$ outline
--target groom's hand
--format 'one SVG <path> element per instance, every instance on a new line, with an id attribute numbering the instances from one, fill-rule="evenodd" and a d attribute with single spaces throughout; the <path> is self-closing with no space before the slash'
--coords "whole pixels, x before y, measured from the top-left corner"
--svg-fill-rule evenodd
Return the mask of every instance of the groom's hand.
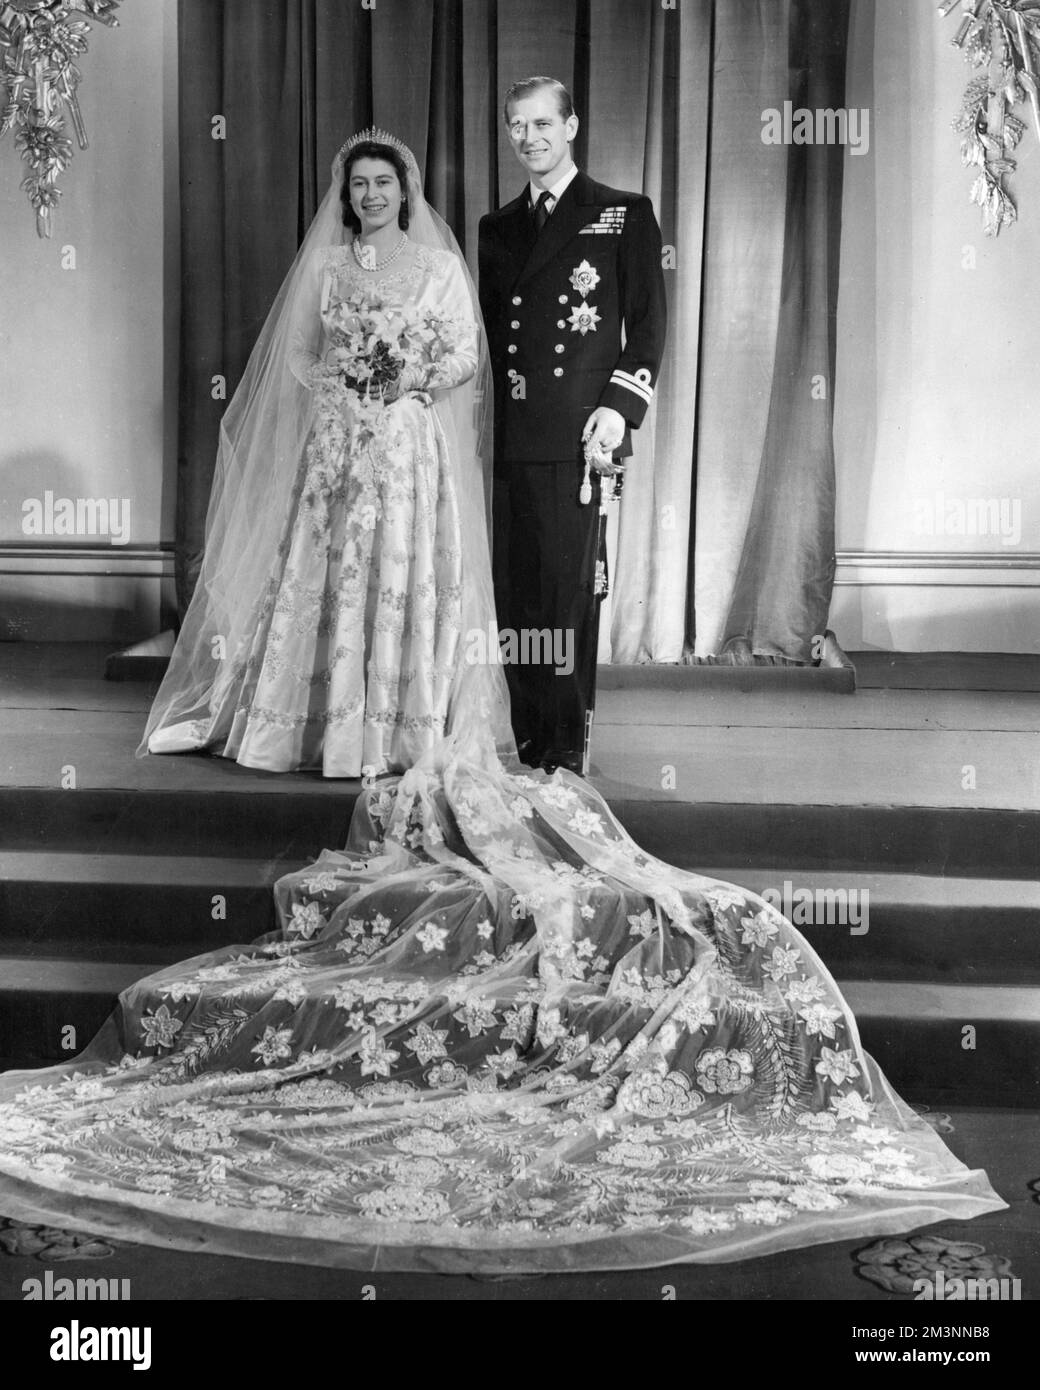
<path id="1" fill-rule="evenodd" d="M 582 434 L 582 441 L 588 461 L 597 471 L 608 476 L 618 472 L 620 466 L 611 459 L 613 452 L 623 441 L 626 426 L 624 417 L 617 411 L 609 407 L 601 406 L 595 409 L 588 418 Z"/>

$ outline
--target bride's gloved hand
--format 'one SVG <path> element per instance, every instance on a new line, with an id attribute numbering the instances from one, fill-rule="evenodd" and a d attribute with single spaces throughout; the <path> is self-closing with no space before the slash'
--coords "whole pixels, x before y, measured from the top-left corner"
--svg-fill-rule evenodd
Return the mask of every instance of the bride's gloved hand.
<path id="1" fill-rule="evenodd" d="M 313 392 L 317 393 L 331 388 L 342 382 L 342 376 L 338 368 L 331 365 L 323 360 L 318 360 L 309 367 L 306 374 L 306 384 Z"/>
<path id="2" fill-rule="evenodd" d="M 432 399 L 428 393 L 419 389 L 422 377 L 421 372 L 413 367 L 405 367 L 395 382 L 389 387 L 384 390 L 383 396 L 384 402 L 388 404 L 401 399 L 408 398 L 415 399 L 425 405 L 430 405 Z"/>

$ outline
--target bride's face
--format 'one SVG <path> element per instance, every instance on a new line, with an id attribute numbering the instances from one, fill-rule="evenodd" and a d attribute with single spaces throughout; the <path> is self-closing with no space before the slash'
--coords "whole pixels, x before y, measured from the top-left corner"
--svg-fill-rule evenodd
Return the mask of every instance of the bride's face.
<path id="1" fill-rule="evenodd" d="M 393 166 L 386 161 L 372 158 L 361 158 L 350 169 L 349 186 L 351 207 L 361 223 L 362 235 L 370 234 L 388 225 L 396 225 L 402 201 L 402 192 L 397 173 Z"/>

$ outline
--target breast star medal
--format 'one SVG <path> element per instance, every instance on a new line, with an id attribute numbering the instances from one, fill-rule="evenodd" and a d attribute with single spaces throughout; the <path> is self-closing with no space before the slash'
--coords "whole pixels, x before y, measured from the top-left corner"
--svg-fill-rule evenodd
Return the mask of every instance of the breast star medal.
<path id="1" fill-rule="evenodd" d="M 585 302 L 573 308 L 570 315 L 570 323 L 572 332 L 578 332 L 583 336 L 587 335 L 590 331 L 595 332 L 602 318 L 597 309 Z"/>
<path id="2" fill-rule="evenodd" d="M 599 285 L 601 277 L 597 271 L 586 258 L 573 271 L 570 277 L 570 282 L 576 293 L 586 300 L 591 292 Z"/>

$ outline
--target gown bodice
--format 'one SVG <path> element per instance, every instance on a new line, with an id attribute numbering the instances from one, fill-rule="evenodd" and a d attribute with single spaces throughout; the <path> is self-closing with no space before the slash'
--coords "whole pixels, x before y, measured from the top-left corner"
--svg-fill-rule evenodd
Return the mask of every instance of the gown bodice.
<path id="1" fill-rule="evenodd" d="M 321 363 L 335 334 L 337 315 L 346 301 L 359 293 L 388 307 L 407 307 L 425 312 L 452 326 L 451 351 L 433 350 L 420 365 L 416 389 L 430 390 L 445 389 L 459 385 L 475 375 L 479 356 L 480 332 L 474 312 L 472 296 L 457 258 L 450 252 L 416 245 L 414 259 L 400 267 L 388 267 L 385 273 L 374 274 L 360 268 L 349 244 L 320 248 L 315 254 L 311 276 L 317 311 L 310 304 L 296 330 L 290 357 L 291 370 L 304 385 L 312 385 L 311 369 Z"/>

